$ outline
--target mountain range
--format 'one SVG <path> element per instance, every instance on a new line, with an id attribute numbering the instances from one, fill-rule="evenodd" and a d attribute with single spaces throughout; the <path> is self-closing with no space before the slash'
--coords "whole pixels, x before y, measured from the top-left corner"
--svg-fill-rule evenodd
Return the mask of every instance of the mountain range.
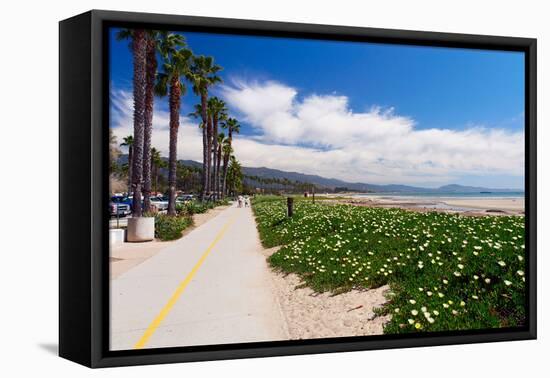
<path id="1" fill-rule="evenodd" d="M 484 193 L 500 193 L 523 192 L 523 190 L 515 189 L 489 188 L 485 187 L 467 186 L 456 184 L 445 185 L 437 188 L 429 188 L 397 184 L 389 184 L 385 185 L 356 182 L 349 182 L 337 179 L 296 172 L 286 171 L 264 167 L 244 167 L 243 165 L 242 170 L 246 184 L 253 187 L 262 187 L 266 185 L 266 181 L 269 181 L 269 187 L 272 188 L 284 189 L 291 185 L 282 183 L 284 181 L 294 183 L 315 185 L 317 190 L 336 191 L 373 192 L 396 193 Z M 179 160 L 180 164 L 191 167 L 198 168 L 202 168 L 202 163 L 192 160 Z M 121 155 L 118 160 L 119 164 L 127 164 L 127 155 Z"/>

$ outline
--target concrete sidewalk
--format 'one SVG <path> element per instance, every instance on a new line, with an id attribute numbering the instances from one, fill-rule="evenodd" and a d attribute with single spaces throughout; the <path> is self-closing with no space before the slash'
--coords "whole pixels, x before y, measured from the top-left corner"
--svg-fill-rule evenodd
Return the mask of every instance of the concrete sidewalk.
<path id="1" fill-rule="evenodd" d="M 269 269 L 263 255 L 251 209 L 231 207 L 173 244 L 111 282 L 111 350 L 132 349 L 137 346 L 148 348 L 267 341 L 288 339 L 288 332 L 272 287 Z"/>

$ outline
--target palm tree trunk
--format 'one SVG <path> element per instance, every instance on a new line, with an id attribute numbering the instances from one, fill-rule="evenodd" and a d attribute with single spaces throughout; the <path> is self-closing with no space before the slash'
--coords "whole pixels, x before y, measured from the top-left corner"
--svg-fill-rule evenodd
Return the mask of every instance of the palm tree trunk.
<path id="1" fill-rule="evenodd" d="M 154 178 L 154 190 L 156 194 L 158 190 L 158 167 L 156 164 L 152 163 Z"/>
<path id="2" fill-rule="evenodd" d="M 220 170 L 222 155 L 222 147 L 219 143 L 218 146 L 217 156 L 216 163 L 217 161 L 216 173 L 216 185 L 217 199 L 221 199 L 223 198 L 223 194 L 221 193 L 220 180 Z"/>
<path id="3" fill-rule="evenodd" d="M 129 196 L 131 191 L 132 185 L 132 174 L 133 154 L 133 147 L 134 146 L 130 145 L 128 147 L 128 187 L 127 191 Z"/>
<path id="4" fill-rule="evenodd" d="M 212 189 L 214 192 L 214 199 L 217 200 L 218 198 L 217 185 L 217 161 L 218 139 L 218 119 L 215 114 L 213 117 L 213 130 L 212 134 L 213 148 L 212 154 L 213 158 L 212 167 L 213 165 L 213 172 L 212 177 L 213 175 Z"/>
<path id="5" fill-rule="evenodd" d="M 207 129 L 207 152 L 208 150 L 207 159 L 207 192 L 209 195 L 212 190 L 212 181 L 211 177 L 212 169 L 211 170 L 212 164 L 212 131 L 213 127 L 212 123 L 212 118 L 208 116 Z"/>
<path id="6" fill-rule="evenodd" d="M 134 123 L 134 137 L 132 169 L 133 209 L 133 217 L 142 217 L 141 197 L 142 183 L 143 150 L 145 113 L 146 62 L 146 49 L 145 32 L 142 28 L 134 30 L 132 45 L 133 55 L 133 70 L 134 68 L 133 85 L 134 113 L 133 119 Z"/>
<path id="7" fill-rule="evenodd" d="M 149 213 L 151 206 L 150 198 L 151 192 L 151 171 L 152 167 L 151 162 L 151 145 L 152 129 L 154 98 L 154 88 L 157 68 L 156 51 L 156 46 L 154 38 L 150 34 L 147 38 L 146 65 L 146 83 L 145 106 L 144 142 L 143 161 L 143 177 L 144 211 Z"/>
<path id="8" fill-rule="evenodd" d="M 175 203 L 176 197 L 177 162 L 177 141 L 179 125 L 179 120 L 181 92 L 179 77 L 175 76 L 172 80 L 170 87 L 170 131 L 169 154 L 169 192 L 168 215 L 176 216 L 176 211 Z"/>
<path id="9" fill-rule="evenodd" d="M 223 159 L 223 175 L 222 192 L 224 197 L 226 194 L 226 187 L 227 177 L 228 167 L 229 157 L 229 153 L 225 153 Z"/>
<path id="10" fill-rule="evenodd" d="M 207 127 L 208 122 L 207 117 L 207 95 L 206 91 L 201 94 L 201 114 L 203 125 L 203 130 L 202 128 L 203 136 L 203 159 L 202 180 L 201 201 L 205 201 L 206 194 L 208 187 L 208 174 L 207 170 L 208 158 L 208 154 Z"/>

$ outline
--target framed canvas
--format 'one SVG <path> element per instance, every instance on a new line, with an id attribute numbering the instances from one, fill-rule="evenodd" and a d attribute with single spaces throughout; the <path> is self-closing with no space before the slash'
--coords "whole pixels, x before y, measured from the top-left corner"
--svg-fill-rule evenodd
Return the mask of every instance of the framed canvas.
<path id="1" fill-rule="evenodd" d="M 60 22 L 60 189 L 59 352 L 62 357 L 90 367 L 99 367 L 517 340 L 536 339 L 536 39 L 104 11 L 94 10 Z"/>

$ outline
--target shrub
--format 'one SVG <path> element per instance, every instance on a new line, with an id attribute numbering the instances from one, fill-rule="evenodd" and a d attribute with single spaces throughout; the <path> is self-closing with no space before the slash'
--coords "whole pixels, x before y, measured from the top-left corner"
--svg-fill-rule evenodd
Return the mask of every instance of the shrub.
<path id="1" fill-rule="evenodd" d="M 189 215 L 197 214 L 201 214 L 204 213 L 210 208 L 208 203 L 196 202 L 190 202 L 185 205 L 186 206 L 186 210 Z"/>
<path id="2" fill-rule="evenodd" d="M 155 237 L 163 241 L 174 240 L 179 239 L 182 235 L 182 231 L 188 227 L 192 224 L 192 218 L 188 216 L 184 215 L 174 216 L 170 216 L 163 214 L 158 214 L 155 218 Z"/>

